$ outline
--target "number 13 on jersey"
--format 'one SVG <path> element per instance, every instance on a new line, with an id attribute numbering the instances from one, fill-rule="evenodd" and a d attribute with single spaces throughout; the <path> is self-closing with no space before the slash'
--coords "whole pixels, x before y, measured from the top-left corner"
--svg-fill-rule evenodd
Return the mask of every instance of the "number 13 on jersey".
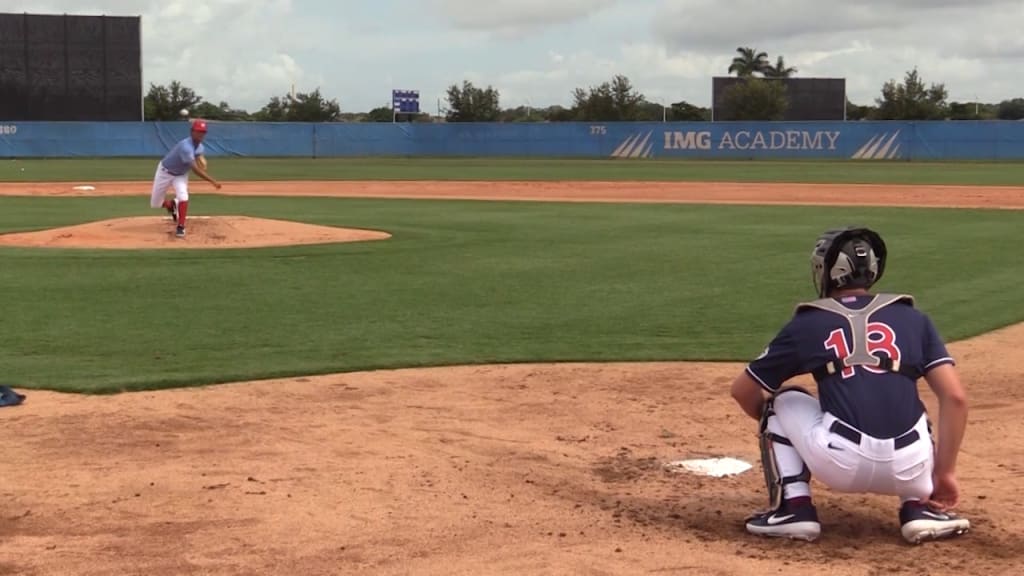
<path id="1" fill-rule="evenodd" d="M 894 361 L 901 360 L 901 354 L 896 342 L 895 332 L 891 326 L 882 322 L 872 322 L 867 324 L 867 353 L 873 356 L 877 356 L 877 352 L 882 352 Z M 833 352 L 838 359 L 842 360 L 851 354 L 850 346 L 842 329 L 836 329 L 831 332 L 828 338 L 824 343 L 825 348 Z M 852 378 L 855 373 L 855 367 L 845 367 L 841 373 L 842 378 Z M 865 366 L 861 367 L 867 371 L 878 374 L 883 374 L 887 371 Z"/>

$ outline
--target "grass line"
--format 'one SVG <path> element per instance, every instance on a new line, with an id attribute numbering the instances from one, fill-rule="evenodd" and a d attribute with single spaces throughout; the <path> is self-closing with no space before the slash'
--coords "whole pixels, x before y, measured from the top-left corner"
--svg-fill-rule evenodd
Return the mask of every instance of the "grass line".
<path id="1" fill-rule="evenodd" d="M 756 355 L 791 313 L 793 304 L 811 296 L 807 253 L 818 232 L 837 223 L 862 222 L 881 231 L 892 255 L 881 289 L 911 292 L 950 341 L 1024 320 L 1023 254 L 1006 248 L 1006 239 L 1018 235 L 1022 218 L 1017 212 L 976 210 L 541 203 L 206 196 L 196 211 L 289 219 L 323 225 L 385 229 L 394 235 L 387 241 L 248 250 L 110 251 L 4 248 L 0 252 L 5 311 L 0 361 L 4 383 L 26 387 L 105 392 L 378 368 L 535 361 L 744 360 Z M 127 198 L 0 198 L 0 233 L 152 212 Z"/>
<path id="2" fill-rule="evenodd" d="M 1020 186 L 1024 180 L 1024 162 L 897 162 L 861 161 L 750 161 L 653 159 L 649 160 L 500 158 L 259 158 L 213 157 L 209 168 L 218 179 L 239 181 L 258 180 L 378 180 L 593 181 L 678 181 L 822 183 L 1000 185 Z M 152 179 L 156 158 L 132 158 L 100 159 L 75 158 L 71 159 L 25 159 L 0 161 L 0 182 L 145 181 Z"/>

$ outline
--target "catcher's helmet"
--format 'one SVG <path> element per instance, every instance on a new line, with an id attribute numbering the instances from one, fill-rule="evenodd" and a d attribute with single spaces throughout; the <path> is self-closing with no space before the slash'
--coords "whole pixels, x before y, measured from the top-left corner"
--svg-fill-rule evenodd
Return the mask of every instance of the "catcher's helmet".
<path id="1" fill-rule="evenodd" d="M 857 227 L 828 230 L 818 237 L 811 256 L 812 278 L 819 297 L 825 298 L 833 289 L 854 287 L 869 288 L 881 278 L 884 272 L 887 252 L 885 243 L 877 233 L 867 228 Z"/>

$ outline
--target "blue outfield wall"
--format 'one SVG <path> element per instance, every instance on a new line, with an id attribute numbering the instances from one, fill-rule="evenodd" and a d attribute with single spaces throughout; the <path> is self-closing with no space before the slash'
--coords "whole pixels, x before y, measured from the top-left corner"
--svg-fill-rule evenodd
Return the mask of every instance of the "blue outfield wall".
<path id="1" fill-rule="evenodd" d="M 835 159 L 904 160 L 1003 160 L 1024 159 L 1024 122 L 1002 121 L 966 121 L 892 122 L 759 122 L 673 123 L 645 122 L 607 123 L 486 123 L 418 124 L 400 123 L 210 123 L 207 145 L 209 156 L 294 157 L 425 156 L 635 158 Z M 174 142 L 188 135 L 187 122 L 0 122 L 0 157 L 150 157 L 162 155 Z"/>

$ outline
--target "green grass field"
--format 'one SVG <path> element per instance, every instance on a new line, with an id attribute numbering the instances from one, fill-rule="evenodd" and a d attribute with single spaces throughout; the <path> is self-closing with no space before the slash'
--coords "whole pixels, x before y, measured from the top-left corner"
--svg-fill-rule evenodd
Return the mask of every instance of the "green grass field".
<path id="1" fill-rule="evenodd" d="M 1018 186 L 1024 184 L 1024 163 L 983 162 L 775 161 L 720 161 L 639 160 L 481 159 L 452 158 L 448 159 L 399 158 L 319 159 L 297 158 L 247 159 L 212 157 L 210 171 L 221 180 L 572 180 L 705 181 L 774 182 L 833 182 L 837 183 L 1009 185 Z M 58 181 L 151 180 L 157 159 L 127 159 L 102 159 L 0 160 L 0 182 L 35 181 Z"/>
<path id="2" fill-rule="evenodd" d="M 394 238 L 378 242 L 246 250 L 185 251 L 100 251 L 0 248 L 4 310 L 0 348 L 0 383 L 24 387 L 96 392 L 147 389 L 269 377 L 395 367 L 492 362 L 595 360 L 745 360 L 757 354 L 790 314 L 795 302 L 813 297 L 807 258 L 816 234 L 829 225 L 864 222 L 880 231 L 891 247 L 890 268 L 879 289 L 912 292 L 949 340 L 963 338 L 1024 319 L 1024 293 L 1017 284 L 1024 275 L 1024 257 L 1006 243 L 1020 232 L 1021 214 L 1014 211 L 604 204 L 230 197 L 202 194 L 192 213 L 239 214 L 390 231 Z M 135 198 L 44 198 L 0 197 L 0 233 L 51 227 L 122 216 L 154 214 Z M 80 164 L 86 177 L 129 176 L 121 163 Z M 510 164 L 502 171 L 477 175 L 497 178 L 528 170 Z M 70 175 L 70 164 L 57 164 L 49 178 Z M 236 169 L 260 178 L 262 167 L 238 164 Z M 852 166 L 823 164 L 812 170 L 835 169 L 848 176 Z M 444 174 L 444 169 L 420 162 L 422 170 Z M 363 170 L 356 162 L 328 165 Z M 660 168 L 686 170 L 688 163 Z M 371 163 L 380 172 L 388 163 Z"/>

